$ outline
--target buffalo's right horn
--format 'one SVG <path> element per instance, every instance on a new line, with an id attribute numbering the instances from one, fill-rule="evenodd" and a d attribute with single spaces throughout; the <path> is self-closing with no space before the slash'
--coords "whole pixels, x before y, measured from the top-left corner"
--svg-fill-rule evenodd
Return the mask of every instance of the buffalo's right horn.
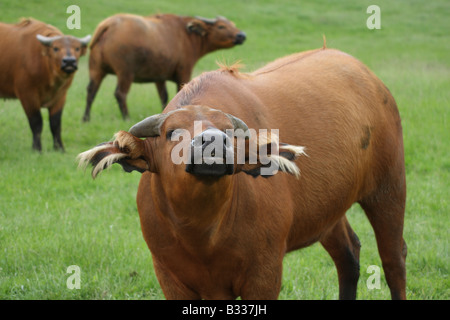
<path id="1" fill-rule="evenodd" d="M 135 136 L 140 138 L 160 136 L 160 127 L 168 115 L 169 114 L 156 114 L 145 119 L 139 122 L 133 126 L 129 129 L 129 133 Z"/>
<path id="2" fill-rule="evenodd" d="M 232 123 L 235 131 L 236 130 L 241 129 L 244 133 L 245 140 L 246 139 L 250 138 L 250 132 L 248 131 L 249 129 L 246 123 L 242 120 L 232 115 L 225 113 L 225 114 L 229 119 Z M 239 133 L 239 131 L 235 132 L 238 133 Z"/>
<path id="3" fill-rule="evenodd" d="M 37 34 L 36 37 L 41 43 L 47 46 L 49 46 L 51 45 L 53 41 L 60 39 L 63 36 L 59 36 L 49 37 L 43 36 L 39 34 Z"/>
<path id="4" fill-rule="evenodd" d="M 195 18 L 204 22 L 207 24 L 215 24 L 217 21 L 217 19 L 212 19 L 199 16 L 195 16 Z"/>

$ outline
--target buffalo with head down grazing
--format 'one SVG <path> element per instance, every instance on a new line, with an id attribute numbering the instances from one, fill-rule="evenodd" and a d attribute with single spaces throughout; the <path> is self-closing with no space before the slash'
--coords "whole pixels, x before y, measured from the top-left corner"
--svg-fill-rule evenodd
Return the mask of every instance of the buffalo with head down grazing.
<path id="1" fill-rule="evenodd" d="M 359 203 L 364 210 L 374 230 L 387 282 L 393 299 L 404 299 L 406 282 L 405 262 L 407 249 L 402 235 L 406 192 L 403 145 L 401 121 L 395 101 L 387 88 L 368 68 L 351 56 L 339 51 L 325 48 L 291 55 L 277 60 L 250 74 L 244 74 L 232 67 L 202 74 L 187 84 L 168 105 L 162 114 L 151 116 L 132 127 L 129 132 L 119 131 L 114 140 L 80 154 L 80 164 L 93 164 L 93 176 L 114 163 L 120 163 L 126 171 L 137 170 L 142 173 L 137 196 L 137 203 L 143 234 L 152 254 L 155 271 L 167 299 L 231 299 L 239 296 L 243 299 L 276 299 L 280 291 L 283 258 L 287 252 L 320 242 L 333 259 L 337 269 L 340 299 L 354 299 L 358 288 L 360 243 L 344 214 L 355 203 Z M 266 134 L 262 137 L 263 129 L 278 130 L 278 135 Z M 227 134 L 231 130 L 241 134 Z"/>
<path id="2" fill-rule="evenodd" d="M 0 97 L 7 98 L 18 98 L 26 113 L 33 136 L 33 149 L 41 151 L 41 134 L 43 126 L 43 122 L 40 109 L 46 107 L 49 111 L 50 127 L 53 137 L 55 149 L 64 150 L 61 138 L 61 118 L 68 88 L 70 87 L 74 74 L 78 67 L 78 59 L 85 54 L 90 37 L 78 38 L 64 35 L 55 27 L 33 19 L 24 19 L 20 23 L 12 25 L 0 23 Z"/>
<path id="3" fill-rule="evenodd" d="M 102 81 L 107 74 L 115 74 L 117 78 L 117 86 L 114 94 L 123 118 L 128 118 L 128 109 L 126 99 L 128 93 L 133 82 L 142 83 L 155 82 L 163 108 L 167 104 L 168 96 L 165 81 L 174 81 L 180 90 L 181 86 L 189 81 L 195 64 L 204 55 L 219 49 L 229 48 L 243 43 L 246 38 L 245 33 L 235 27 L 234 23 L 223 17 L 211 18 L 181 16 L 170 14 L 159 14 L 145 17 L 131 14 L 117 14 L 102 21 L 97 28 L 90 46 L 89 70 L 90 80 L 87 90 L 87 101 L 83 121 L 89 121 L 91 106 Z"/>

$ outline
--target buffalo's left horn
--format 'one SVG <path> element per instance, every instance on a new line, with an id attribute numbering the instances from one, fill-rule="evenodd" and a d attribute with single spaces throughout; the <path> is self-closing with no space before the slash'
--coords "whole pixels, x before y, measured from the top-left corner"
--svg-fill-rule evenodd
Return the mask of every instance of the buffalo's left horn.
<path id="1" fill-rule="evenodd" d="M 87 45 L 91 39 L 91 35 L 88 35 L 82 38 L 77 38 L 83 46 L 87 46 Z"/>
<path id="2" fill-rule="evenodd" d="M 50 46 L 52 43 L 54 41 L 61 38 L 63 36 L 59 36 L 49 37 L 43 36 L 39 34 L 37 34 L 36 37 L 41 43 L 47 46 Z"/>
<path id="3" fill-rule="evenodd" d="M 129 129 L 129 133 L 135 136 L 140 138 L 160 136 L 160 127 L 168 115 L 169 114 L 156 114 L 145 119 L 136 124 Z"/>

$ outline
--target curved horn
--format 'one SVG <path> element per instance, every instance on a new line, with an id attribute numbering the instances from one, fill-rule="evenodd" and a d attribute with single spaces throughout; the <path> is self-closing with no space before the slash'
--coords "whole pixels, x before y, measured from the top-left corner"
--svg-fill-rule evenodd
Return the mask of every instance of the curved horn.
<path id="1" fill-rule="evenodd" d="M 82 45 L 83 46 L 87 46 L 87 45 L 91 39 L 91 35 L 88 35 L 82 38 L 77 38 L 77 40 L 79 40 Z"/>
<path id="2" fill-rule="evenodd" d="M 63 36 L 59 36 L 49 37 L 43 36 L 39 34 L 36 35 L 37 40 L 38 40 L 43 44 L 47 46 L 50 46 L 52 43 L 54 41 L 61 38 Z"/>
<path id="3" fill-rule="evenodd" d="M 211 19 L 199 16 L 195 16 L 195 18 L 204 22 L 207 24 L 215 24 L 217 21 L 217 19 Z"/>
<path id="4" fill-rule="evenodd" d="M 249 129 L 245 122 L 242 120 L 232 115 L 225 113 L 225 115 L 229 118 L 232 123 L 234 127 L 234 130 L 241 129 L 243 130 L 245 139 L 249 139 L 250 138 L 250 134 Z M 241 135 L 237 135 L 238 137 Z"/>
<path id="5" fill-rule="evenodd" d="M 148 117 L 134 125 L 130 128 L 128 132 L 135 136 L 140 138 L 160 136 L 160 127 L 167 117 L 168 115 L 179 110 L 174 110 L 170 112 L 165 114 L 158 114 Z M 240 129 L 244 132 L 244 136 L 246 139 L 250 138 L 250 133 L 248 127 L 245 122 L 238 118 L 232 115 L 225 113 L 233 125 L 234 130 Z"/>
<path id="6" fill-rule="evenodd" d="M 145 119 L 139 122 L 133 126 L 129 129 L 129 133 L 139 138 L 160 136 L 160 127 L 168 115 L 169 114 L 156 114 Z"/>

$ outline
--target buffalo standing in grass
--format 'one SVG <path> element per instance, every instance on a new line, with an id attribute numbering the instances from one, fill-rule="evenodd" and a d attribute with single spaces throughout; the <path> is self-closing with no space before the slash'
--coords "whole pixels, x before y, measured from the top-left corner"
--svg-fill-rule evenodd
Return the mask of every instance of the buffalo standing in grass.
<path id="1" fill-rule="evenodd" d="M 360 243 L 344 213 L 355 203 L 360 203 L 373 227 L 387 282 L 393 299 L 406 299 L 406 277 L 405 262 L 407 249 L 403 234 L 406 188 L 404 155 L 401 120 L 394 98 L 386 87 L 368 68 L 348 54 L 326 48 L 296 54 L 279 59 L 250 74 L 244 74 L 233 68 L 204 73 L 187 84 L 160 114 L 151 116 L 132 127 L 128 132 L 120 131 L 113 141 L 98 146 L 80 155 L 81 162 L 94 164 L 93 177 L 116 161 L 127 171 L 136 170 L 142 173 L 137 196 L 137 203 L 143 234 L 152 254 L 155 271 L 167 299 L 227 299 L 239 297 L 243 299 L 277 299 L 281 286 L 283 257 L 288 252 L 320 242 L 336 264 L 340 299 L 355 299 L 358 281 Z M 245 161 L 229 161 L 228 156 L 231 137 L 225 133 L 230 129 L 240 129 L 244 131 L 248 129 L 278 129 L 281 142 L 252 134 L 248 143 L 239 144 L 239 138 L 234 145 L 238 155 L 241 149 L 251 156 L 251 139 L 257 139 L 263 158 L 244 157 Z M 275 162 L 284 172 L 262 178 L 264 165 Z M 212 143 L 222 146 L 228 151 L 210 147 Z M 200 154 L 199 162 L 190 160 L 192 155 Z M 306 147 L 307 156 L 302 156 L 304 149 L 298 145 Z M 178 162 L 181 151 L 185 161 Z"/>
<path id="2" fill-rule="evenodd" d="M 50 126 L 53 137 L 55 149 L 64 150 L 61 138 L 61 119 L 67 91 L 70 86 L 77 68 L 78 60 L 86 51 L 90 36 L 85 37 L 81 39 L 64 35 L 55 27 L 33 19 L 25 19 L 14 25 L 0 23 L 0 97 L 7 98 L 19 98 L 27 116 L 33 135 L 33 149 L 41 151 L 41 134 L 43 126 L 43 122 L 40 109 L 46 107 L 49 111 Z"/>
<path id="3" fill-rule="evenodd" d="M 155 82 L 163 107 L 167 104 L 168 96 L 165 81 L 174 81 L 180 90 L 181 86 L 190 80 L 193 67 L 200 58 L 206 54 L 219 49 L 230 48 L 245 41 L 246 37 L 245 33 L 236 28 L 234 23 L 223 17 L 211 19 L 163 14 L 145 17 L 128 14 L 119 14 L 108 18 L 100 23 L 97 28 L 90 46 L 89 68 L 90 80 L 87 90 L 87 102 L 83 120 L 90 121 L 90 111 L 93 101 L 102 81 L 107 74 L 117 74 L 117 84 L 115 95 L 122 115 L 124 119 L 128 117 L 128 111 L 126 97 L 133 82 L 141 83 Z"/>

